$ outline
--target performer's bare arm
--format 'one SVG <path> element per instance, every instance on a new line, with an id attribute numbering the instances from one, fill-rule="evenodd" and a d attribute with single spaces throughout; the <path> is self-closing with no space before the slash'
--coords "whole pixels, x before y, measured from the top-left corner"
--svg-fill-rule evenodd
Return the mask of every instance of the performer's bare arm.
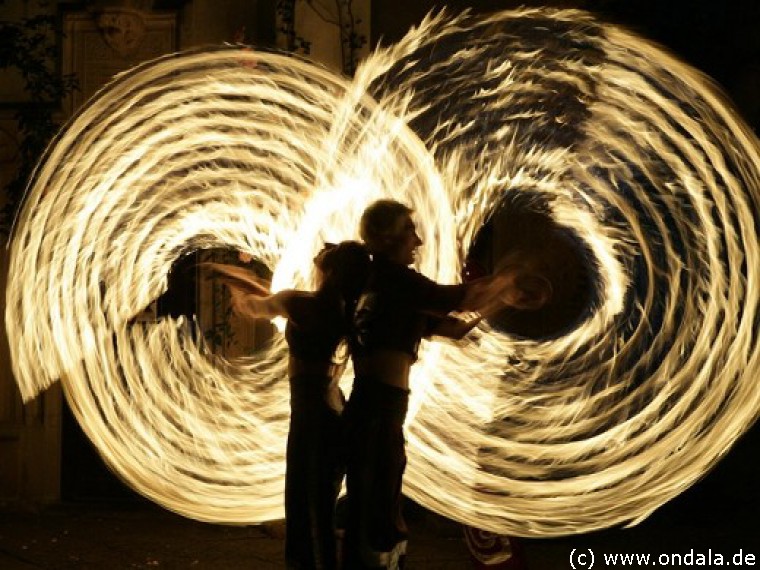
<path id="1" fill-rule="evenodd" d="M 448 316 L 439 320 L 431 330 L 431 336 L 436 336 L 458 340 L 464 338 L 484 317 L 478 314 L 476 317 L 465 319 L 454 316 Z"/>
<path id="2" fill-rule="evenodd" d="M 287 301 L 296 293 L 295 291 L 287 290 L 265 296 L 261 296 L 250 292 L 238 286 L 234 282 L 224 283 L 229 287 L 231 303 L 234 312 L 241 316 L 252 319 L 268 319 L 279 316 L 290 317 L 289 311 L 287 309 Z"/>
<path id="3" fill-rule="evenodd" d="M 223 284 L 228 287 L 233 311 L 240 316 L 252 319 L 270 319 L 278 316 L 291 317 L 288 308 L 288 302 L 297 294 L 309 294 L 290 290 L 285 290 L 272 294 L 269 290 L 265 281 L 246 269 L 233 265 L 214 263 L 207 263 L 203 265 L 218 275 Z"/>
<path id="4" fill-rule="evenodd" d="M 225 283 L 229 283 L 238 287 L 260 295 L 270 295 L 269 283 L 248 270 L 244 268 L 234 265 L 211 262 L 200 263 L 200 266 L 207 269 L 212 273 L 217 275 L 223 279 Z"/>

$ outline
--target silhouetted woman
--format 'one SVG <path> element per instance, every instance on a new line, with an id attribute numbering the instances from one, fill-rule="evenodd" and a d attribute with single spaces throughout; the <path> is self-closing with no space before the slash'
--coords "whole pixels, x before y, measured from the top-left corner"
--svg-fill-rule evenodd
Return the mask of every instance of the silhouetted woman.
<path id="1" fill-rule="evenodd" d="M 355 304 L 367 276 L 370 257 L 360 243 L 348 241 L 337 244 L 329 244 L 314 258 L 319 283 L 317 291 L 286 290 L 271 295 L 264 291 L 254 293 L 239 282 L 239 271 L 228 266 L 215 265 L 211 268 L 219 272 L 230 289 L 233 308 L 237 314 L 251 318 L 286 317 L 285 337 L 289 348 L 289 372 L 291 399 L 291 418 L 287 445 L 285 499 L 286 523 L 286 567 L 293 569 L 337 569 L 337 551 L 335 533 L 335 506 L 344 472 L 343 434 L 340 416 L 343 399 L 337 384 L 343 364 L 336 359 L 336 351 L 348 333 Z"/>

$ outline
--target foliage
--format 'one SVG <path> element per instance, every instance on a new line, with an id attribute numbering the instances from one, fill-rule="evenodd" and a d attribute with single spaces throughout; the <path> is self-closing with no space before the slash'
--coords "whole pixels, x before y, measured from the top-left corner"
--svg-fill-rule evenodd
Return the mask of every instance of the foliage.
<path id="1" fill-rule="evenodd" d="M 366 36 L 356 31 L 358 25 L 361 24 L 361 19 L 355 17 L 353 10 L 353 0 L 335 0 L 338 2 L 341 16 L 339 24 L 342 46 L 343 72 L 350 77 L 354 75 L 358 64 L 359 55 L 359 51 L 367 42 Z"/>
<path id="2" fill-rule="evenodd" d="M 295 27 L 295 6 L 296 0 L 277 0 L 276 7 L 276 13 L 278 17 L 278 31 L 284 34 L 286 41 L 286 50 L 307 55 L 310 53 L 312 43 L 301 36 L 297 35 Z"/>
<path id="3" fill-rule="evenodd" d="M 342 60 L 342 70 L 347 76 L 351 76 L 355 73 L 359 57 L 359 51 L 367 42 L 366 36 L 357 32 L 357 28 L 362 21 L 353 14 L 353 0 L 334 0 L 337 13 L 337 20 L 327 16 L 313 4 L 311 0 L 305 0 L 326 23 L 337 26 L 340 32 Z M 276 8 L 278 19 L 278 30 L 286 37 L 286 50 L 308 55 L 311 49 L 311 42 L 296 33 L 295 12 L 296 0 L 277 0 Z"/>
<path id="4" fill-rule="evenodd" d="M 61 75 L 57 70 L 58 49 L 63 33 L 57 19 L 52 16 L 37 16 L 16 22 L 0 22 L 0 69 L 16 69 L 23 80 L 27 100 L 13 105 L 17 108 L 14 117 L 17 122 L 20 142 L 18 148 L 19 153 L 18 168 L 14 176 L 6 186 L 7 203 L 0 213 L 0 233 L 8 233 L 35 167 L 59 127 L 54 118 L 55 112 L 60 109 L 63 98 L 78 87 L 75 74 Z"/>
<path id="5" fill-rule="evenodd" d="M 219 354 L 224 354 L 226 350 L 235 345 L 237 341 L 231 322 L 232 316 L 232 308 L 229 302 L 229 295 L 224 284 L 214 279 L 212 283 L 212 295 L 211 295 L 214 319 L 203 330 L 204 339 L 213 352 Z M 238 260 L 237 253 L 230 250 L 208 250 L 200 253 L 202 261 L 229 264 L 237 264 Z"/>

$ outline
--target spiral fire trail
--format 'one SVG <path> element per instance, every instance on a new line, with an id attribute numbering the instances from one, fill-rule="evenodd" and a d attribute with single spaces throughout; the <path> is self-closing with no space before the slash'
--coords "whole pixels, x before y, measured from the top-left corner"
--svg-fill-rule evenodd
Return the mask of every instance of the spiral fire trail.
<path id="1" fill-rule="evenodd" d="M 226 364 L 211 358 L 182 321 L 135 325 L 129 320 L 165 289 L 170 265 L 187 250 L 216 247 L 239 248 L 273 269 L 276 287 L 308 286 L 310 261 L 321 241 L 355 237 L 358 216 L 367 202 L 384 195 L 412 204 L 425 243 L 420 270 L 442 282 L 454 282 L 476 233 L 504 201 L 517 194 L 546 204 L 552 220 L 582 244 L 594 278 L 594 299 L 570 329 L 540 340 L 521 339 L 485 324 L 462 343 L 427 343 L 413 374 L 405 493 L 434 511 L 483 529 L 526 536 L 563 535 L 639 520 L 698 480 L 754 421 L 760 408 L 758 349 L 758 149 L 756 140 L 706 78 L 649 42 L 579 11 L 522 9 L 485 17 L 430 17 L 397 44 L 374 52 L 349 83 L 301 59 L 234 48 L 206 49 L 162 58 L 117 77 L 70 122 L 39 168 L 13 238 L 6 320 L 19 387 L 27 400 L 60 378 L 76 416 L 109 465 L 134 488 L 168 508 L 201 520 L 254 523 L 280 516 L 287 414 L 286 347 L 279 337 L 269 351 Z"/>
<path id="2" fill-rule="evenodd" d="M 273 282 L 308 287 L 312 260 L 322 241 L 354 237 L 363 206 L 389 187 L 397 198 L 416 195 L 419 208 L 431 219 L 445 213 L 446 198 L 433 169 L 426 148 L 397 120 L 383 112 L 365 95 L 323 69 L 300 59 L 234 48 L 221 48 L 174 55 L 143 65 L 115 79 L 67 126 L 42 166 L 21 217 L 14 241 L 6 323 L 13 343 L 14 370 L 25 400 L 60 378 L 75 416 L 113 470 L 141 493 L 178 512 L 197 519 L 236 522 L 264 521 L 280 517 L 288 414 L 287 349 L 281 336 L 268 350 L 230 366 L 218 362 L 195 340 L 189 323 L 167 319 L 158 323 L 132 324 L 132 319 L 165 289 L 172 262 L 187 251 L 224 246 L 246 252 L 276 270 Z M 428 271 L 436 272 L 437 255 L 429 254 Z M 436 226 L 426 236 L 434 245 Z"/>
<path id="3" fill-rule="evenodd" d="M 475 526 L 519 534 L 558 534 L 640 519 L 690 485 L 720 457 L 757 416 L 757 271 L 758 155 L 756 139 L 726 105 L 709 80 L 645 40 L 579 12 L 526 9 L 487 17 L 430 18 L 396 45 L 375 54 L 358 73 L 378 100 L 409 94 L 410 124 L 432 150 L 450 192 L 461 243 L 465 251 L 492 210 L 516 193 L 546 204 L 554 221 L 584 244 L 596 276 L 597 299 L 571 330 L 552 339 L 521 341 L 483 329 L 463 350 L 445 350 L 439 376 L 431 376 L 426 401 L 435 401 L 450 416 L 443 420 L 438 406 L 424 406 L 408 430 L 417 452 L 410 462 L 407 492 L 424 504 L 451 513 L 444 504 L 455 497 L 457 517 Z M 443 473 L 434 467 L 458 451 L 473 461 Z M 483 391 L 478 398 L 471 372 L 484 362 L 499 369 L 477 378 Z M 441 438 L 442 423 L 456 437 Z M 446 495 L 428 491 L 446 487 Z"/>

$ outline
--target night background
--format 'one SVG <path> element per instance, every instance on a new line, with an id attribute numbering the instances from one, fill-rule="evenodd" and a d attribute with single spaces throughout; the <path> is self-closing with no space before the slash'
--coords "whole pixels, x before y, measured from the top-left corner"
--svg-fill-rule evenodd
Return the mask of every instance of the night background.
<path id="1" fill-rule="evenodd" d="M 62 550 L 61 527 L 83 521 L 82 549 L 91 537 L 93 550 L 98 550 L 98 536 L 88 535 L 101 529 L 104 537 L 118 534 L 125 539 L 112 567 L 234 568 L 255 557 L 257 547 L 268 553 L 251 568 L 276 568 L 281 539 L 276 530 L 220 528 L 179 520 L 131 491 L 109 472 L 80 430 L 59 394 L 34 405 L 22 405 L 8 373 L 0 370 L 0 568 L 78 568 L 101 567 L 91 559 Z M 542 2 L 476 1 L 372 0 L 368 46 L 397 41 L 430 10 L 444 6 L 453 13 L 466 9 L 482 13 L 520 6 L 546 5 L 587 9 L 656 41 L 717 81 L 756 134 L 760 124 L 760 0 L 589 0 Z M 760 559 L 760 469 L 757 457 L 760 446 L 760 428 L 756 424 L 702 480 L 662 507 L 633 529 L 612 529 L 584 536 L 558 539 L 524 539 L 528 568 L 567 568 L 567 551 L 572 548 L 654 553 L 720 551 L 725 555 L 742 550 Z M 182 36 L 230 42 L 239 24 L 246 23 L 246 42 L 269 47 L 275 43 L 277 5 L 274 0 L 220 2 L 203 14 L 217 14 L 216 36 L 205 37 L 197 31 L 202 24 L 191 0 L 155 0 L 152 10 L 177 13 L 178 46 L 183 48 Z M 410 568 L 468 568 L 464 553 L 451 544 L 461 541 L 454 526 L 412 504 L 409 519 L 420 528 L 419 555 Z M 60 464 L 39 460 L 23 461 L 23 432 L 52 417 L 57 417 L 60 425 Z M 25 15 L 39 8 L 60 18 L 65 13 L 86 10 L 92 3 L 0 0 L 0 23 L 6 14 Z M 197 284 L 188 287 L 175 284 L 170 293 L 160 300 L 159 314 L 192 313 Z M 23 483 L 39 465 L 45 473 L 58 464 L 60 487 L 57 497 L 35 495 Z M 135 552 L 154 554 L 134 555 L 128 541 L 139 542 L 140 529 L 152 537 L 160 537 L 162 528 L 168 529 L 166 543 L 177 549 L 180 544 L 197 542 L 198 552 L 177 559 L 163 546 L 147 542 L 135 546 Z M 7 185 L 20 158 L 11 141 L 15 135 L 0 140 L 0 168 L 6 169 L 0 183 Z M 3 100 L 4 89 L 0 88 L 0 126 L 6 135 L 19 105 L 13 96 Z M 447 565 L 434 557 L 436 551 L 461 557 Z M 7 60 L 8 38 L 0 36 L 0 64 Z M 134 523 L 132 531 L 114 530 L 122 519 Z M 0 369 L 6 367 L 7 346 L 0 347 Z M 192 14 L 195 36 L 186 32 Z M 201 558 L 213 550 L 217 552 L 211 561 Z M 226 550 L 237 552 L 233 558 L 223 558 Z M 7 271 L 7 261 L 3 258 L 0 274 Z M 104 538 L 103 545 L 110 545 L 112 538 Z M 0 344 L 8 344 L 3 331 Z M 414 529 L 410 540 L 414 549 Z"/>

